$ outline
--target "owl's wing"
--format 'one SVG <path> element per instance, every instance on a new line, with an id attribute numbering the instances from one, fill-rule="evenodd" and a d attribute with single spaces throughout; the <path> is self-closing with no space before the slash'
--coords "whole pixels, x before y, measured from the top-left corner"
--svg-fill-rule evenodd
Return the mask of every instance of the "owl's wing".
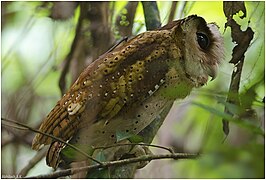
<path id="1" fill-rule="evenodd" d="M 43 122 L 40 127 L 40 131 L 47 133 L 65 140 L 69 140 L 76 131 L 81 123 L 92 123 L 101 120 L 109 120 L 123 109 L 132 107 L 135 102 L 140 102 L 146 99 L 164 83 L 165 77 L 168 70 L 170 57 L 169 52 L 173 47 L 169 45 L 173 44 L 172 30 L 161 30 L 159 31 L 152 31 L 143 33 L 130 40 L 123 45 L 116 48 L 112 51 L 101 57 L 86 68 L 69 90 L 56 105 Z M 41 134 L 37 134 L 34 139 L 32 145 L 32 149 L 39 149 L 42 144 L 48 144 L 52 143 L 52 139 Z"/>

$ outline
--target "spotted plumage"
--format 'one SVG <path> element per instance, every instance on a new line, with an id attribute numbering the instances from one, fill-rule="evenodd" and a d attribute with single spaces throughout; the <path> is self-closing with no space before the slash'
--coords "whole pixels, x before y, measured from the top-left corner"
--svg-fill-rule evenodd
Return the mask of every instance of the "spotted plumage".
<path id="1" fill-rule="evenodd" d="M 53 109 L 44 120 L 40 128 L 40 131 L 53 135 L 74 144 L 85 144 L 92 146 L 109 145 L 120 141 L 117 134 L 122 133 L 130 135 L 138 134 L 142 130 L 154 120 L 159 117 L 161 112 L 167 107 L 171 106 L 175 99 L 185 97 L 189 94 L 193 87 L 199 87 L 207 83 L 208 76 L 215 78 L 218 65 L 223 54 L 223 48 L 222 39 L 217 27 L 215 24 L 207 24 L 203 18 L 194 15 L 178 21 L 174 21 L 157 30 L 144 32 L 126 42 L 100 57 L 86 68 L 81 74 L 69 90 L 57 103 Z M 41 134 L 37 134 L 32 143 L 32 148 L 38 150 L 42 144 L 46 145 L 51 144 L 50 148 L 47 155 L 47 164 L 55 169 L 60 161 L 60 150 L 65 147 L 60 143 L 54 140 Z"/>

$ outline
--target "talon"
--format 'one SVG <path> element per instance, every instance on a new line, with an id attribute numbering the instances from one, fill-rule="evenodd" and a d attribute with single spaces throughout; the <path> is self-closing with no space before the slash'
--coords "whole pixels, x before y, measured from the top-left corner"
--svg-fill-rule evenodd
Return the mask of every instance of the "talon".
<path id="1" fill-rule="evenodd" d="M 153 154 L 147 146 L 136 145 L 136 146 L 129 152 L 135 155 L 137 157 L 145 155 L 149 155 Z M 150 161 L 140 161 L 142 162 L 138 162 L 137 169 L 140 169 L 146 166 Z"/>

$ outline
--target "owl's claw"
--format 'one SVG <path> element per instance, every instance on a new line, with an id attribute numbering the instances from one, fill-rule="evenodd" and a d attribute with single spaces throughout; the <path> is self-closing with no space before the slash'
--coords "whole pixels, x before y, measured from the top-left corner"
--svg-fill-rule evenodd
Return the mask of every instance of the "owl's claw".
<path id="1" fill-rule="evenodd" d="M 141 144 L 139 145 L 131 145 L 121 146 L 117 149 L 115 150 L 115 154 L 112 156 L 114 157 L 113 160 L 117 160 L 126 159 L 134 157 L 139 157 L 145 155 L 149 155 L 153 154 L 147 146 L 142 146 Z M 146 166 L 149 162 L 150 161 L 139 161 L 137 165 L 137 169 L 140 169 Z M 127 140 L 123 143 L 127 143 L 128 145 L 129 141 Z M 111 154 L 109 153 L 108 153 L 109 155 Z"/>
<path id="2" fill-rule="evenodd" d="M 130 152 L 130 154 L 134 154 L 135 157 L 137 157 L 145 155 L 151 155 L 153 154 L 147 146 L 136 145 Z M 139 163 L 138 161 L 137 169 L 140 169 L 146 166 L 150 161 L 140 161 Z"/>

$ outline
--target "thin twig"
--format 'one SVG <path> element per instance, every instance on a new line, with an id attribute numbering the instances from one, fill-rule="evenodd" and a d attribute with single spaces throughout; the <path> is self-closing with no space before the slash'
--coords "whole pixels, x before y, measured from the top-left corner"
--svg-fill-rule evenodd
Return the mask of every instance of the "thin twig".
<path id="1" fill-rule="evenodd" d="M 99 57 L 102 57 L 114 50 L 116 48 L 124 42 L 127 42 L 128 38 L 126 35 L 125 37 L 124 37 L 120 40 L 114 45 L 106 52 L 102 55 Z"/>
<path id="2" fill-rule="evenodd" d="M 3 124 L 8 127 L 9 127 L 20 130 L 28 130 L 28 128 L 23 127 L 10 124 Z"/>
<path id="3" fill-rule="evenodd" d="M 12 130 L 12 129 L 4 127 L 2 127 L 2 132 L 5 131 L 7 131 L 10 135 L 11 137 L 9 139 L 3 138 L 1 142 L 1 148 L 3 148 L 7 145 L 12 143 L 16 144 L 14 143 L 20 143 L 27 146 L 31 146 L 31 141 L 30 141 L 26 138 L 29 134 L 29 132 L 25 133 L 22 134 Z"/>
<path id="4" fill-rule="evenodd" d="M 45 136 L 49 137 L 66 145 L 70 147 L 83 155 L 89 159 L 98 163 L 98 164 L 102 164 L 101 162 L 88 155 L 88 154 L 76 147 L 71 144 L 70 144 L 65 141 L 50 134 L 42 132 L 33 128 L 31 128 L 31 127 L 18 122 L 13 120 L 11 120 L 4 118 L 1 117 L 1 120 L 6 122 L 14 124 L 27 128 L 27 129 L 36 133 L 39 133 Z M 5 124 L 6 126 L 10 126 L 11 125 Z"/>
<path id="5" fill-rule="evenodd" d="M 159 148 L 164 149 L 170 152 L 170 153 L 174 153 L 173 149 L 166 147 L 158 145 L 156 145 L 145 143 L 124 143 L 120 144 L 115 144 L 107 146 L 103 146 L 93 147 L 93 149 L 106 149 L 119 146 L 134 145 L 147 146 Z"/>
<path id="6" fill-rule="evenodd" d="M 31 132 L 32 131 L 27 131 L 23 133 L 19 133 L 15 131 L 10 131 L 12 130 L 4 127 L 2 127 L 3 129 L 1 130 L 5 130 L 12 134 L 10 138 L 11 139 L 4 140 L 6 139 L 2 139 L 1 144 L 1 146 L 2 148 L 11 143 L 15 143 L 20 142 L 25 145 L 31 146 L 31 141 L 26 138 L 25 137 L 29 136 Z M 35 125 L 34 129 L 38 129 L 36 128 L 40 127 L 40 123 L 39 123 Z"/>
<path id="7" fill-rule="evenodd" d="M 151 155 L 145 155 L 133 158 L 126 159 L 114 161 L 107 162 L 103 162 L 101 166 L 100 164 L 93 165 L 77 168 L 73 168 L 59 171 L 49 174 L 39 175 L 37 176 L 25 177 L 29 179 L 38 178 L 46 178 L 44 179 L 57 178 L 72 175 L 80 172 L 97 169 L 100 168 L 104 168 L 113 166 L 117 166 L 129 164 L 139 162 L 145 161 L 149 161 L 161 159 L 172 159 L 176 160 L 183 159 L 194 159 L 198 157 L 200 155 L 198 154 L 197 154 L 177 153 L 173 153 L 169 154 Z"/>

